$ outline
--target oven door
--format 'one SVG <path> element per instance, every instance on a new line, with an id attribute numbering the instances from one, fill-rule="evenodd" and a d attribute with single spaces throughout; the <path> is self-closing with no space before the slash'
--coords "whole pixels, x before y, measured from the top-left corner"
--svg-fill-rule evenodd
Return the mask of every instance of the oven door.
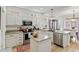
<path id="1" fill-rule="evenodd" d="M 29 34 L 28 33 L 24 33 L 24 41 L 30 39 L 29 36 Z"/>

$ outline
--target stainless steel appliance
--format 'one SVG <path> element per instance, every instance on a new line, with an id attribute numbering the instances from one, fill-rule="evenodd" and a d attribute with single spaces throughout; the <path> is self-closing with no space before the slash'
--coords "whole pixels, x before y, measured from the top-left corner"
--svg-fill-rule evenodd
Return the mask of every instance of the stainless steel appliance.
<path id="1" fill-rule="evenodd" d="M 23 24 L 23 26 L 32 26 L 32 21 L 25 21 L 24 19 Z"/>

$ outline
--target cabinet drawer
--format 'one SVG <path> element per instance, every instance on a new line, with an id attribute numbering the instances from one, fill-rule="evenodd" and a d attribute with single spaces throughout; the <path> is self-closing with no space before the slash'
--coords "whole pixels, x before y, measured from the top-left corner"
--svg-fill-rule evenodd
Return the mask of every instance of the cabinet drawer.
<path id="1" fill-rule="evenodd" d="M 23 40 L 18 40 L 18 42 L 23 42 Z"/>
<path id="2" fill-rule="evenodd" d="M 23 33 L 18 34 L 21 35 L 23 35 Z"/>
<path id="3" fill-rule="evenodd" d="M 23 33 L 17 32 L 12 32 L 14 33 L 10 33 L 10 34 L 5 36 L 6 40 L 6 44 L 5 42 L 6 46 L 7 47 L 11 47 L 23 44 Z"/>
<path id="4" fill-rule="evenodd" d="M 18 42 L 17 45 L 22 45 L 24 43 L 22 42 Z"/>
<path id="5" fill-rule="evenodd" d="M 10 35 L 5 35 L 5 37 L 10 37 Z"/>
<path id="6" fill-rule="evenodd" d="M 19 39 L 23 39 L 23 37 L 21 36 L 18 37 Z"/>
<path id="7" fill-rule="evenodd" d="M 23 39 L 19 39 L 16 41 L 23 41 Z"/>

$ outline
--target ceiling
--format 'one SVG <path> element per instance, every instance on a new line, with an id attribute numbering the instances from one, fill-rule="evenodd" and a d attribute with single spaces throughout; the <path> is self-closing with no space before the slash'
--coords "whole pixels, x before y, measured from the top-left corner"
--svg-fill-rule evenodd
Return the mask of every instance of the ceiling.
<path id="1" fill-rule="evenodd" d="M 72 17 L 72 12 L 74 8 L 76 14 L 79 15 L 79 6 L 18 6 L 21 8 L 27 9 L 33 12 L 40 13 L 44 13 L 49 14 L 51 11 L 52 8 L 55 15 L 56 14 L 58 16 L 66 16 L 71 15 Z"/>
<path id="2" fill-rule="evenodd" d="M 23 6 L 20 8 L 23 8 L 31 10 L 31 11 L 40 13 L 41 12 L 46 12 L 46 13 L 50 12 L 50 9 L 54 9 L 54 12 L 62 11 L 69 8 L 71 6 Z"/>

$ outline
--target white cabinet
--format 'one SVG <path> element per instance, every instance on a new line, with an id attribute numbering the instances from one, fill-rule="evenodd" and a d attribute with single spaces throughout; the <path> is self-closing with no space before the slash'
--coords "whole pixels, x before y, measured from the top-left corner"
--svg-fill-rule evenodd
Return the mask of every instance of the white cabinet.
<path id="1" fill-rule="evenodd" d="M 17 25 L 22 25 L 22 15 L 16 15 L 18 16 L 16 21 L 17 23 Z"/>
<path id="2" fill-rule="evenodd" d="M 20 12 L 13 10 L 8 10 L 6 16 L 7 20 L 6 18 L 6 25 L 22 25 L 22 15 L 20 15 Z"/>
<path id="3" fill-rule="evenodd" d="M 51 39 L 49 38 L 43 39 L 45 38 L 32 38 L 30 41 L 30 45 L 32 53 L 33 52 L 50 52 L 51 50 Z M 39 41 L 39 39 L 40 39 L 40 40 Z"/>
<path id="4" fill-rule="evenodd" d="M 67 20 L 65 22 L 65 29 L 71 29 L 71 22 Z"/>
<path id="5" fill-rule="evenodd" d="M 8 12 L 7 13 L 6 17 L 7 15 L 6 19 L 7 17 L 6 24 L 7 25 L 17 25 L 17 21 L 16 23 L 17 17 L 17 13 L 14 13 L 10 11 Z"/>
<path id="6" fill-rule="evenodd" d="M 18 34 L 17 45 L 19 45 L 23 44 L 23 33 L 21 32 L 19 33 Z"/>
<path id="7" fill-rule="evenodd" d="M 65 29 L 75 29 L 77 26 L 77 21 L 67 20 L 65 22 Z"/>
<path id="8" fill-rule="evenodd" d="M 23 33 L 21 32 L 9 32 L 11 33 L 6 33 L 6 37 L 5 40 L 6 38 L 5 44 L 6 42 L 6 47 L 12 47 L 23 44 Z"/>

